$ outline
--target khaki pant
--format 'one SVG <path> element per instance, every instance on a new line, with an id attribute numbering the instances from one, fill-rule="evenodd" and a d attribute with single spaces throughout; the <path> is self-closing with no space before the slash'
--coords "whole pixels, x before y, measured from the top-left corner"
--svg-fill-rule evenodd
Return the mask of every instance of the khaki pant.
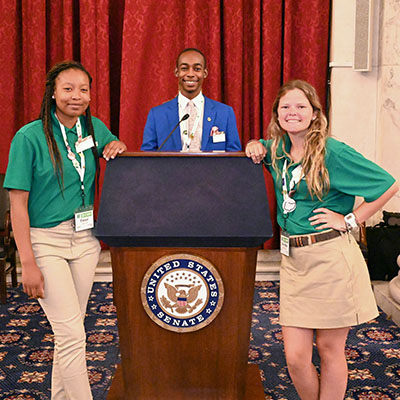
<path id="1" fill-rule="evenodd" d="M 55 340 L 52 380 L 51 400 L 91 400 L 92 396 L 88 378 L 86 362 L 86 336 L 84 328 L 84 319 L 88 300 L 91 290 L 96 267 L 99 258 L 100 248 L 99 242 L 93 235 L 91 230 L 75 232 L 73 226 L 73 220 L 68 220 L 53 228 L 31 228 L 31 236 L 32 246 L 37 263 L 44 277 L 44 298 L 39 301 L 53 329 Z"/>

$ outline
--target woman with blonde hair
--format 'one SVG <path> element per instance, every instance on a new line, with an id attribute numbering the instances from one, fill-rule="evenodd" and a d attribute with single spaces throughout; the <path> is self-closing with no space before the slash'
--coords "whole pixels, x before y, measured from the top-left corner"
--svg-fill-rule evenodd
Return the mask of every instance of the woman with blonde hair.
<path id="1" fill-rule="evenodd" d="M 294 80 L 288 82 L 281 87 L 273 105 L 271 121 L 268 128 L 269 140 L 251 140 L 246 147 L 246 155 L 256 163 L 263 162 L 272 175 L 277 199 L 277 221 L 281 228 L 280 316 L 286 358 L 290 375 L 301 399 L 314 400 L 338 400 L 344 398 L 347 384 L 347 364 L 345 354 L 345 344 L 350 327 L 370 321 L 378 315 L 367 267 L 358 245 L 350 232 L 378 211 L 399 189 L 393 177 L 377 165 L 366 159 L 352 148 L 328 135 L 327 122 L 315 89 L 305 81 Z M 314 334 L 320 358 L 320 376 L 312 362 Z M 354 210 L 355 196 L 362 196 L 365 200 Z"/>

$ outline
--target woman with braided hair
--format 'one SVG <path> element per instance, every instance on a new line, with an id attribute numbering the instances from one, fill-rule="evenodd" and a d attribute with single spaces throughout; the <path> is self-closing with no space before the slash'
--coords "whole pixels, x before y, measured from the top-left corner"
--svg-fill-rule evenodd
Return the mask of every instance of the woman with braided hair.
<path id="1" fill-rule="evenodd" d="M 350 232 L 378 211 L 399 189 L 393 177 L 381 168 L 345 144 L 328 136 L 327 123 L 315 90 L 309 83 L 300 80 L 288 81 L 281 87 L 273 105 L 271 121 L 268 127 L 269 140 L 251 140 L 246 147 L 246 155 L 256 163 L 263 162 L 272 175 L 277 199 L 277 219 L 281 229 L 280 315 L 286 359 L 290 375 L 301 399 L 314 400 L 343 400 L 347 384 L 347 366 L 345 354 L 345 344 L 349 327 L 366 322 L 376 317 L 378 313 L 366 265 L 359 247 Z M 320 372 L 319 376 L 312 362 L 314 335 L 320 359 Z M 356 196 L 364 197 L 364 201 L 353 210 Z"/>
<path id="2" fill-rule="evenodd" d="M 31 297 L 37 298 L 51 325 L 55 339 L 51 396 L 51 400 L 92 400 L 85 358 L 86 337 L 84 327 L 84 318 L 100 250 L 99 242 L 92 234 L 94 223 L 93 206 L 96 182 L 99 171 L 99 153 L 108 161 L 126 150 L 125 144 L 118 140 L 99 119 L 91 116 L 89 104 L 92 78 L 86 69 L 77 61 L 64 61 L 54 66 L 47 74 L 46 87 L 42 103 L 40 118 L 26 125 L 19 130 L 12 141 L 4 186 L 9 190 L 13 230 L 22 266 L 22 283 L 24 291 Z"/>

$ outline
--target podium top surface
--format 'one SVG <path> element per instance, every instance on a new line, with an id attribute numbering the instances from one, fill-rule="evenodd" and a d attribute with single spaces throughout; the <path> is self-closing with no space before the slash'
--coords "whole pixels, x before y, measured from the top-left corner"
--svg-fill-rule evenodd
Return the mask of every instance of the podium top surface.
<path id="1" fill-rule="evenodd" d="M 156 247 L 256 247 L 272 236 L 272 231 L 262 165 L 256 165 L 241 152 L 218 153 L 138 152 L 126 153 L 107 163 L 95 235 L 111 246 Z"/>
<path id="2" fill-rule="evenodd" d="M 241 152 L 227 152 L 223 151 L 219 152 L 220 151 L 210 152 L 200 152 L 196 153 L 192 152 L 177 152 L 155 151 L 141 151 L 139 152 L 126 152 L 118 156 L 118 158 L 131 157 L 180 157 L 187 157 L 191 158 L 198 157 L 206 158 L 215 157 L 222 158 L 226 157 L 230 158 L 235 157 L 246 157 L 245 152 L 239 151 Z"/>

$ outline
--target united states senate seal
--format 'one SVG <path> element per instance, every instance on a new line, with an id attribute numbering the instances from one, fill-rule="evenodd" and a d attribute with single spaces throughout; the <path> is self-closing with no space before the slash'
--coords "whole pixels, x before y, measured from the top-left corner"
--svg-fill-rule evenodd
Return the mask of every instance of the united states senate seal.
<path id="1" fill-rule="evenodd" d="M 222 280 L 216 268 L 207 260 L 198 256 L 187 254 L 175 254 L 162 257 L 152 264 L 144 276 L 141 287 L 141 296 L 143 307 L 150 318 L 161 327 L 168 330 L 180 333 L 192 332 L 203 328 L 208 325 L 216 318 L 220 311 L 224 300 L 224 288 Z"/>

